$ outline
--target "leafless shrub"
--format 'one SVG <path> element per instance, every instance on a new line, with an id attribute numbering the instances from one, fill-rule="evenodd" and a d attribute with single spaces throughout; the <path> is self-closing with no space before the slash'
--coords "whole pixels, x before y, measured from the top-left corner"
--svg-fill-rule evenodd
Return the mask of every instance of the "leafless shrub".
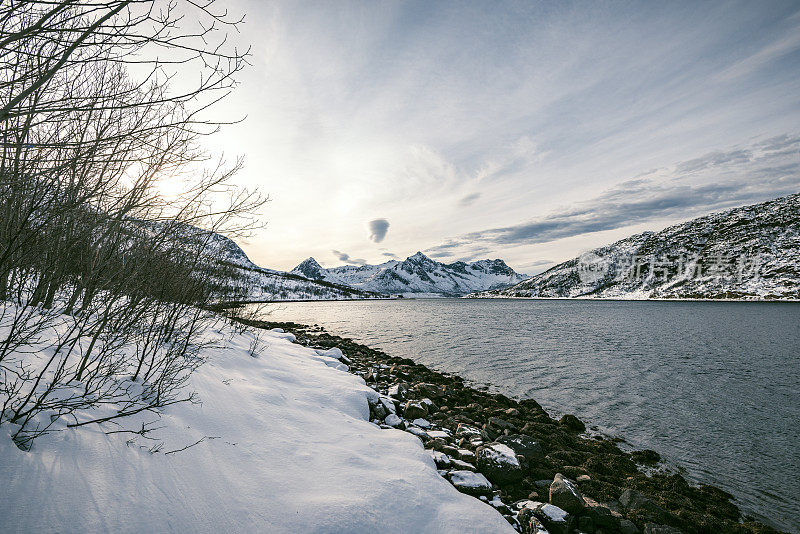
<path id="1" fill-rule="evenodd" d="M 229 268 L 221 260 L 216 231 L 238 236 L 253 225 L 253 214 L 263 200 L 256 194 L 235 188 L 230 181 L 242 163 L 211 162 L 198 142 L 221 125 L 208 118 L 209 107 L 235 87 L 235 74 L 245 66 L 247 54 L 228 43 L 225 30 L 235 30 L 241 19 L 232 19 L 211 0 L 199 3 L 189 0 L 11 1 L 0 4 L 0 302 L 0 425 L 10 425 L 15 442 L 23 449 L 63 417 L 71 427 L 110 421 L 194 399 L 184 388 L 192 371 L 202 363 L 203 331 L 210 319 L 205 309 L 216 301 L 237 299 Z M 176 198 L 165 199 L 159 185 L 168 179 L 183 179 L 186 185 Z M 201 73 L 194 83 L 186 83 L 188 72 Z"/>

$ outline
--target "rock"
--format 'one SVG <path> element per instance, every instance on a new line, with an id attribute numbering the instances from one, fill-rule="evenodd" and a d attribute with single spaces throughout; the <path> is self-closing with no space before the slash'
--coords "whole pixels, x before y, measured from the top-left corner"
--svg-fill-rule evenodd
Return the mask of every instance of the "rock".
<path id="1" fill-rule="evenodd" d="M 645 465 L 654 465 L 658 463 L 661 459 L 660 455 L 655 451 L 648 449 L 644 450 L 631 452 L 631 457 L 634 462 Z"/>
<path id="2" fill-rule="evenodd" d="M 498 417 L 490 417 L 488 421 L 491 426 L 498 428 L 501 430 L 516 430 L 516 428 L 513 424 Z"/>
<path id="3" fill-rule="evenodd" d="M 592 518 L 594 527 L 615 532 L 619 529 L 620 517 L 608 507 L 604 506 L 589 498 L 584 497 L 586 505 L 581 514 Z"/>
<path id="4" fill-rule="evenodd" d="M 518 516 L 525 520 L 529 520 L 531 515 L 540 521 L 550 534 L 568 534 L 574 521 L 568 512 L 558 507 L 551 504 L 533 501 L 526 501 Z"/>
<path id="5" fill-rule="evenodd" d="M 426 429 L 431 427 L 431 424 L 428 420 L 420 418 L 419 418 L 412 420 L 412 424 L 418 426 L 418 427 Z"/>
<path id="6" fill-rule="evenodd" d="M 412 426 L 407 426 L 406 431 L 417 436 L 424 442 L 430 441 L 430 439 L 425 431 L 419 428 Z"/>
<path id="7" fill-rule="evenodd" d="M 539 519 L 533 515 L 533 510 L 529 508 L 523 508 L 517 516 L 517 520 L 521 528 L 521 532 L 524 534 L 549 534 L 548 532 Z"/>
<path id="8" fill-rule="evenodd" d="M 566 414 L 559 420 L 559 424 L 571 430 L 578 432 L 584 432 L 586 428 L 584 423 L 580 421 L 577 417 L 571 414 Z"/>
<path id="9" fill-rule="evenodd" d="M 669 513 L 657 504 L 640 492 L 629 488 L 624 491 L 620 497 L 619 501 L 623 508 L 629 511 L 635 511 L 644 512 L 650 517 L 658 520 L 663 521 L 669 518 Z"/>
<path id="10" fill-rule="evenodd" d="M 510 408 L 505 411 L 505 414 L 511 417 L 516 417 L 520 415 L 520 413 L 518 409 L 514 408 Z"/>
<path id="11" fill-rule="evenodd" d="M 457 470 L 449 473 L 450 482 L 460 491 L 475 496 L 488 496 L 492 494 L 492 485 L 482 474 L 466 470 Z"/>
<path id="12" fill-rule="evenodd" d="M 540 460 L 544 458 L 544 454 L 541 445 L 534 439 L 528 436 L 520 434 L 513 434 L 505 436 L 499 437 L 497 441 L 508 446 L 518 455 L 522 455 L 528 460 Z"/>
<path id="13" fill-rule="evenodd" d="M 421 403 L 425 405 L 429 413 L 433 413 L 433 412 L 437 411 L 437 407 L 435 403 L 429 398 L 422 398 Z"/>
<path id="14" fill-rule="evenodd" d="M 382 421 L 386 418 L 389 413 L 388 411 L 382 403 L 378 403 L 370 406 L 371 410 L 371 415 L 376 419 Z"/>
<path id="15" fill-rule="evenodd" d="M 572 514 L 578 515 L 585 506 L 585 502 L 582 496 L 573 482 L 566 478 L 561 473 L 557 473 L 554 478 L 549 490 L 549 497 L 550 503 L 563 509 Z"/>
<path id="16" fill-rule="evenodd" d="M 441 469 L 445 468 L 450 467 L 451 463 L 450 458 L 445 454 L 441 452 L 433 450 L 428 450 L 428 452 L 434 461 L 437 468 Z"/>
<path id="17" fill-rule="evenodd" d="M 501 443 L 493 443 L 478 449 L 476 457 L 478 469 L 490 479 L 499 484 L 513 483 L 522 479 L 524 474 L 521 464 L 513 450 L 509 447 Z"/>
<path id="18" fill-rule="evenodd" d="M 422 403 L 418 401 L 410 400 L 405 405 L 403 409 L 403 414 L 405 418 L 411 420 L 419 418 L 425 418 L 428 414 L 428 410 L 426 406 Z"/>
<path id="19" fill-rule="evenodd" d="M 621 519 L 619 523 L 620 523 L 619 529 L 622 534 L 639 534 L 640 532 L 639 528 L 631 521 L 627 519 Z"/>
<path id="20" fill-rule="evenodd" d="M 450 435 L 447 432 L 439 430 L 431 430 L 427 432 L 427 433 L 430 438 L 435 439 L 439 438 L 440 439 L 446 439 L 444 440 L 450 439 Z"/>
<path id="21" fill-rule="evenodd" d="M 385 418 L 384 423 L 392 427 L 397 428 L 403 428 L 404 424 L 401 418 L 395 414 L 390 414 Z"/>
<path id="22" fill-rule="evenodd" d="M 575 479 L 579 482 L 587 482 L 591 480 L 591 479 L 590 475 L 584 474 L 580 475 Z"/>
<path id="23" fill-rule="evenodd" d="M 444 395 L 444 390 L 442 386 L 438 386 L 434 384 L 428 383 L 419 383 L 414 385 L 412 389 L 416 392 L 421 396 L 432 397 L 436 398 L 440 397 Z"/>
<path id="24" fill-rule="evenodd" d="M 401 382 L 390 387 L 387 392 L 388 396 L 401 401 L 406 399 L 409 389 L 407 383 Z"/>
<path id="25" fill-rule="evenodd" d="M 476 467 L 473 465 L 464 461 L 452 458 L 450 460 L 452 466 L 457 469 L 461 470 L 476 471 Z"/>
<path id="26" fill-rule="evenodd" d="M 470 425 L 463 423 L 459 423 L 456 432 L 456 436 L 465 438 L 468 440 L 481 437 L 481 433 L 480 429 Z"/>
<path id="27" fill-rule="evenodd" d="M 644 527 L 644 534 L 684 534 L 681 530 L 670 526 L 657 524 L 653 523 L 646 523 Z"/>
<path id="28" fill-rule="evenodd" d="M 390 413 L 396 414 L 397 408 L 394 400 L 387 396 L 380 396 L 380 402 L 386 409 Z"/>
<path id="29" fill-rule="evenodd" d="M 457 453 L 458 457 L 462 460 L 469 461 L 474 461 L 475 459 L 475 453 L 472 451 L 468 449 L 457 449 Z"/>

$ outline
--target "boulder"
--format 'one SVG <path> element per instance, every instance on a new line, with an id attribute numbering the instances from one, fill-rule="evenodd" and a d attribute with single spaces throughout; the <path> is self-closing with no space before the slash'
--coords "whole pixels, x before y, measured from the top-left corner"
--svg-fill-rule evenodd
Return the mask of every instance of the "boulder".
<path id="1" fill-rule="evenodd" d="M 371 412 L 371 416 L 376 419 L 382 421 L 386 418 L 389 413 L 383 404 L 379 402 L 379 403 L 370 406 Z"/>
<path id="2" fill-rule="evenodd" d="M 426 405 L 419 401 L 409 400 L 405 405 L 403 409 L 403 414 L 405 418 L 411 420 L 419 418 L 425 418 L 428 414 L 428 410 Z"/>
<path id="3" fill-rule="evenodd" d="M 671 514 L 640 492 L 629 488 L 624 491 L 620 497 L 619 501 L 623 508 L 630 512 L 636 512 L 638 517 L 645 516 L 660 521 L 666 521 Z"/>
<path id="4" fill-rule="evenodd" d="M 433 450 L 428 450 L 428 452 L 434 461 L 437 468 L 442 469 L 450 467 L 451 463 L 450 458 L 445 454 L 441 452 Z"/>
<path id="5" fill-rule="evenodd" d="M 549 497 L 550 503 L 563 509 L 572 514 L 578 515 L 582 511 L 586 504 L 575 483 L 564 477 L 561 473 L 557 473 L 554 478 L 549 490 Z"/>
<path id="6" fill-rule="evenodd" d="M 395 414 L 390 414 L 385 418 L 384 423 L 392 427 L 397 428 L 403 428 L 404 426 L 403 420 Z"/>
<path id="7" fill-rule="evenodd" d="M 574 520 L 570 514 L 564 510 L 551 504 L 534 501 L 526 501 L 519 513 L 518 517 L 525 528 L 524 523 L 530 524 L 530 517 L 536 518 L 547 530 L 551 534 L 567 534 L 570 530 L 574 522 Z M 529 530 L 526 532 L 538 532 Z"/>
<path id="8" fill-rule="evenodd" d="M 478 496 L 482 495 L 487 496 L 492 495 L 492 484 L 482 474 L 466 470 L 457 470 L 449 473 L 450 482 L 460 491 L 469 495 Z"/>
<path id="9" fill-rule="evenodd" d="M 532 509 L 524 508 L 518 513 L 517 518 L 522 534 L 550 534 L 538 518 L 533 515 Z"/>
<path id="10" fill-rule="evenodd" d="M 467 461 L 474 461 L 475 459 L 475 453 L 472 451 L 468 449 L 457 449 L 457 454 L 459 458 L 459 459 Z"/>
<path id="11" fill-rule="evenodd" d="M 459 423 L 456 432 L 456 436 L 465 438 L 469 440 L 476 438 L 481 439 L 481 430 L 474 426 L 463 423 Z"/>
<path id="12" fill-rule="evenodd" d="M 526 460 L 533 460 L 537 461 L 544 458 L 543 450 L 540 444 L 534 439 L 529 436 L 520 434 L 511 434 L 506 436 L 502 436 L 497 439 L 497 442 L 508 446 L 518 455 L 524 456 Z"/>
<path id="13" fill-rule="evenodd" d="M 516 430 L 516 428 L 513 424 L 498 417 L 490 417 L 488 421 L 489 421 L 490 426 L 497 428 L 501 430 L 505 430 L 507 429 L 511 431 Z"/>
<path id="14" fill-rule="evenodd" d="M 559 424 L 571 430 L 578 432 L 584 432 L 586 428 L 584 423 L 580 421 L 577 417 L 571 414 L 566 414 L 559 420 Z"/>
<path id="15" fill-rule="evenodd" d="M 450 439 L 450 435 L 446 432 L 441 430 L 431 430 L 427 431 L 428 436 L 433 439 L 441 439 L 448 440 Z"/>
<path id="16" fill-rule="evenodd" d="M 475 466 L 469 463 L 455 458 L 451 458 L 450 461 L 453 468 L 461 470 L 476 471 Z"/>
<path id="17" fill-rule="evenodd" d="M 380 396 L 380 402 L 386 409 L 390 413 L 397 414 L 397 407 L 394 400 L 387 396 Z"/>
<path id="18" fill-rule="evenodd" d="M 427 429 L 431 427 L 431 423 L 427 420 L 422 418 L 417 418 L 412 421 L 412 424 L 417 426 L 418 427 L 422 428 Z"/>
<path id="19" fill-rule="evenodd" d="M 409 389 L 407 383 L 401 382 L 390 387 L 387 392 L 388 396 L 401 401 L 405 400 L 408 394 Z"/>
<path id="20" fill-rule="evenodd" d="M 524 473 L 520 462 L 513 450 L 509 447 L 501 443 L 493 443 L 479 448 L 476 455 L 477 467 L 483 473 L 491 480 L 499 484 L 513 483 L 522 479 Z"/>

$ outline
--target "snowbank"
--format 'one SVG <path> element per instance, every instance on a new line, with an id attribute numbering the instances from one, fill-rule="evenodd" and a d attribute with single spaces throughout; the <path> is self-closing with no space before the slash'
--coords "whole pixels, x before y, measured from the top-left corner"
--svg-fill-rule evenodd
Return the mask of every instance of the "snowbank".
<path id="1" fill-rule="evenodd" d="M 202 403 L 173 405 L 152 425 L 159 428 L 146 437 L 130 433 L 105 433 L 119 429 L 113 425 L 65 429 L 37 439 L 31 452 L 17 450 L 4 427 L 0 427 L 0 520 L 3 532 L 268 532 L 272 533 L 445 532 L 515 532 L 496 510 L 477 499 L 460 493 L 437 473 L 433 460 L 414 435 L 393 429 L 382 430 L 368 421 L 368 395 L 377 395 L 358 377 L 331 363 L 332 358 L 291 342 L 290 335 L 274 332 L 261 332 L 259 357 L 250 357 L 252 334 L 236 334 L 220 348 L 209 350 L 208 361 L 191 379 Z M 158 419 L 152 414 L 125 428 Z M 230 332 L 214 331 L 210 335 L 228 339 Z"/>

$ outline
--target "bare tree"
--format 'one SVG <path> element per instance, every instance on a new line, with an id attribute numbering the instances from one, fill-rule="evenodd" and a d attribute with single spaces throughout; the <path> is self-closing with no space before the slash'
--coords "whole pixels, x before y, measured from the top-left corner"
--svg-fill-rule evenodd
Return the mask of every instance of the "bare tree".
<path id="1" fill-rule="evenodd" d="M 217 131 L 221 123 L 210 118 L 209 109 L 235 87 L 235 76 L 246 64 L 247 55 L 228 42 L 227 32 L 235 31 L 242 19 L 233 19 L 212 0 L 8 1 L 0 5 L 0 301 L 0 424 L 15 425 L 14 440 L 23 449 L 61 417 L 70 416 L 72 426 L 109 421 L 193 398 L 182 390 L 197 365 L 210 303 L 237 298 L 217 245 L 216 231 L 235 235 L 247 231 L 262 200 L 258 194 L 238 189 L 230 182 L 242 161 L 227 167 L 221 161 L 200 172 L 200 166 L 212 163 L 201 147 L 202 138 Z M 184 193 L 168 201 L 160 195 L 159 180 L 192 174 Z M 186 81 L 187 72 L 199 73 L 193 84 Z"/>

